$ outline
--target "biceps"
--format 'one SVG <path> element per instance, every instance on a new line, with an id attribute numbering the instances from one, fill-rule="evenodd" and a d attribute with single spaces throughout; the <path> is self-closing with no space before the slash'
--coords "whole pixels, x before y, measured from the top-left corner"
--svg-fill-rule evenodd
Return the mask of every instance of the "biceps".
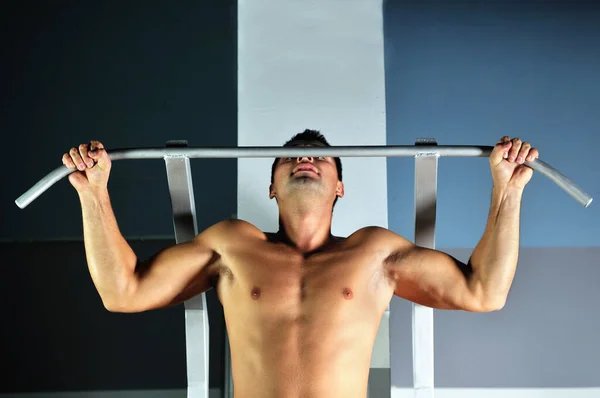
<path id="1" fill-rule="evenodd" d="M 192 242 L 188 242 L 170 247 L 160 252 L 138 267 L 132 293 L 130 298 L 129 305 L 134 311 L 142 311 L 174 305 L 210 288 L 209 273 L 209 268 L 211 264 L 218 260 L 218 255 L 212 250 Z"/>
<path id="2" fill-rule="evenodd" d="M 398 262 L 394 264 L 395 294 L 401 297 L 419 304 L 438 309 L 461 309 L 469 311 L 478 311 L 479 305 L 469 286 L 470 277 L 472 273 L 471 264 L 466 264 L 445 253 L 427 248 L 415 247 Z"/>

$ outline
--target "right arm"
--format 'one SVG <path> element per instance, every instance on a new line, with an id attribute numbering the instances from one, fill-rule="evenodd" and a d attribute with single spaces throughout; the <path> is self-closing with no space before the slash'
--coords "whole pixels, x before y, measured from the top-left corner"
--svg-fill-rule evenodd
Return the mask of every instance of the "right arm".
<path id="1" fill-rule="evenodd" d="M 226 223 L 219 223 L 203 232 L 189 242 L 178 244 L 158 252 L 147 263 L 141 263 L 119 230 L 111 205 L 106 183 L 110 169 L 110 160 L 99 142 L 93 141 L 90 148 L 86 145 L 81 145 L 63 156 L 63 163 L 70 168 L 78 167 L 79 171 L 69 175 L 69 180 L 76 189 L 79 195 L 82 211 L 85 250 L 90 274 L 104 305 L 109 311 L 120 312 L 139 312 L 174 305 L 210 288 L 210 265 L 218 261 L 217 244 Z"/>
<path id="2" fill-rule="evenodd" d="M 106 191 L 92 195 L 82 195 L 81 199 L 82 209 L 85 251 L 90 274 L 106 309 L 113 312 L 139 312 L 174 305 L 205 291 L 210 288 L 210 265 L 219 259 L 215 245 L 216 237 L 223 226 L 218 224 L 200 234 L 191 241 L 175 245 L 158 252 L 145 263 L 141 263 L 132 249 L 120 232 Z"/>

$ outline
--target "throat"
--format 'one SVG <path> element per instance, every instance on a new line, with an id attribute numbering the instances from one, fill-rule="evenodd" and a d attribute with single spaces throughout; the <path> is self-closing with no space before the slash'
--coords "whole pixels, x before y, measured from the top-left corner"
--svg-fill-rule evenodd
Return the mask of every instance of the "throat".
<path id="1" fill-rule="evenodd" d="M 333 201 L 327 206 L 324 205 L 322 200 L 314 200 L 309 208 L 304 209 L 300 206 L 289 204 L 280 203 L 279 220 L 279 230 L 277 234 L 278 239 L 289 246 L 293 247 L 301 253 L 310 253 L 321 249 L 330 242 L 332 237 L 331 232 L 332 205 Z"/>
<path id="2" fill-rule="evenodd" d="M 318 232 L 314 234 L 303 234 L 294 236 L 290 236 L 285 229 L 281 228 L 273 237 L 273 243 L 281 243 L 296 250 L 306 259 L 315 254 L 327 251 L 338 242 L 339 238 L 334 237 L 329 230 L 322 232 Z"/>

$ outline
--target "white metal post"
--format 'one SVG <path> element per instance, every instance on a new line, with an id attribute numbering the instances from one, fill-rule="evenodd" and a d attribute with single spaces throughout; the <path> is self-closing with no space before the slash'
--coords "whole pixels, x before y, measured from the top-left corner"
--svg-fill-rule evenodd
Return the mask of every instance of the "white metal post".
<path id="1" fill-rule="evenodd" d="M 391 398 L 391 376 L 390 345 L 391 344 L 389 327 L 390 323 L 390 307 L 389 304 L 382 317 L 378 330 L 372 351 L 367 398 Z"/>
<path id="2" fill-rule="evenodd" d="M 187 398 L 208 398 L 209 388 L 209 323 L 206 300 L 206 295 L 203 293 L 186 301 L 185 306 L 186 354 L 188 388 L 187 393 Z M 178 155 L 165 155 L 165 161 L 172 208 L 175 237 L 176 243 L 187 242 L 194 238 L 197 234 L 197 225 L 190 162 L 189 157 Z M 167 147 L 187 147 L 187 141 L 167 141 Z"/>
<path id="3" fill-rule="evenodd" d="M 435 230 L 436 212 L 438 161 L 439 154 L 434 152 L 417 155 L 415 161 L 415 244 L 419 246 L 433 249 L 435 245 Z M 413 308 L 412 330 L 413 336 L 413 372 L 414 398 L 434 398 L 434 344 L 433 309 L 414 303 Z M 415 145 L 437 145 L 435 139 L 418 139 Z"/>
<path id="4" fill-rule="evenodd" d="M 234 389 L 232 372 L 231 363 L 231 355 L 229 339 L 228 334 L 226 329 L 225 332 L 225 360 L 224 391 L 223 398 L 234 398 Z"/>

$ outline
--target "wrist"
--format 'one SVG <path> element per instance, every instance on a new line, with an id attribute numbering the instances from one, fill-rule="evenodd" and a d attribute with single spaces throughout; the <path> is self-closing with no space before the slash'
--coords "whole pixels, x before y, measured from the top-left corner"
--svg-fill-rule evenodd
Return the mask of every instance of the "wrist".
<path id="1" fill-rule="evenodd" d="M 523 194 L 523 188 L 521 187 L 513 186 L 509 184 L 502 186 L 493 185 L 492 195 L 500 199 L 520 199 Z"/>
<path id="2" fill-rule="evenodd" d="M 86 202 L 89 203 L 89 202 L 98 203 L 109 199 L 108 190 L 106 186 L 98 187 L 89 186 L 85 188 L 77 191 L 77 192 L 82 203 Z"/>

